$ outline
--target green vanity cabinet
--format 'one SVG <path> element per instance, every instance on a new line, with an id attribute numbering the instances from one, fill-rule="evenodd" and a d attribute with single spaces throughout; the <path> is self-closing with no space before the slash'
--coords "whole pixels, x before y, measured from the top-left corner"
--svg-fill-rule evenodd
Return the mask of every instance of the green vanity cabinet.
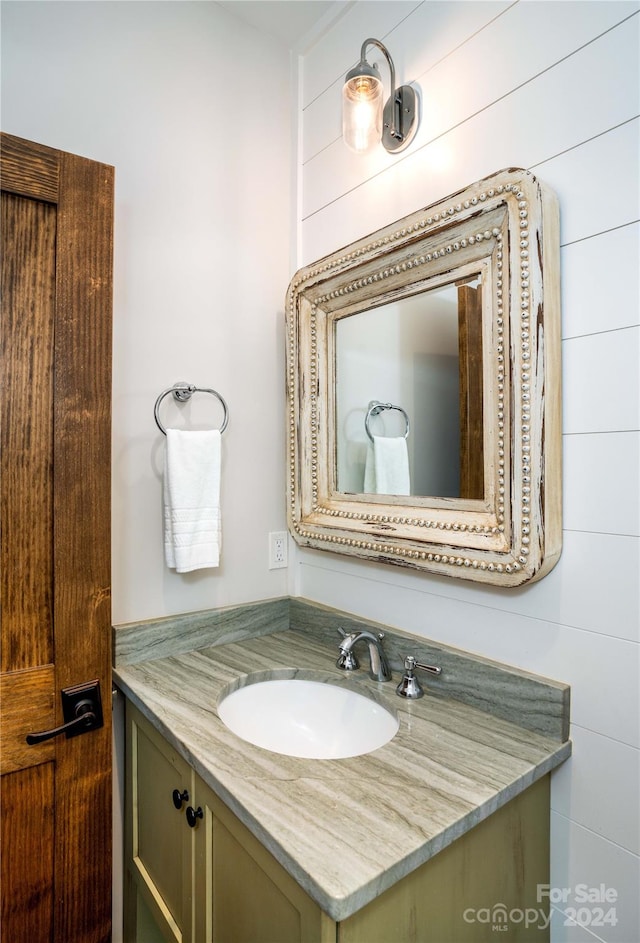
<path id="1" fill-rule="evenodd" d="M 514 943 L 543 943 L 550 938 L 543 918 L 525 925 L 524 914 L 542 910 L 536 896 L 537 885 L 549 883 L 549 778 L 548 774 L 347 919 L 338 923 L 330 918 L 131 704 L 127 703 L 127 738 L 128 742 L 125 913 L 125 940 L 129 943 L 393 943 L 484 943 L 498 938 Z M 189 791 L 180 811 L 173 807 L 173 790 Z M 500 924 L 502 912 L 511 918 L 508 927 Z M 192 810 L 190 828 L 186 810 Z"/>
<path id="2" fill-rule="evenodd" d="M 206 866 L 196 874 L 196 894 L 202 905 L 196 918 L 196 934 L 194 943 L 306 943 L 336 943 L 336 925 L 319 907 L 226 806 L 201 781 L 198 786 L 198 799 L 204 812 L 204 827 L 201 831 L 205 841 Z"/>
<path id="3" fill-rule="evenodd" d="M 186 809 L 190 804 L 194 791 L 195 775 L 188 765 L 131 705 L 127 703 L 127 763 L 125 819 L 125 939 L 142 943 L 182 943 L 193 939 L 193 893 L 194 849 L 193 834 L 186 821 Z"/>
<path id="4" fill-rule="evenodd" d="M 127 741 L 125 883 L 125 943 L 327 943 L 336 943 L 335 925 L 251 834 L 129 701 L 127 705 Z M 184 797 L 179 811 L 174 805 L 174 790 Z"/>

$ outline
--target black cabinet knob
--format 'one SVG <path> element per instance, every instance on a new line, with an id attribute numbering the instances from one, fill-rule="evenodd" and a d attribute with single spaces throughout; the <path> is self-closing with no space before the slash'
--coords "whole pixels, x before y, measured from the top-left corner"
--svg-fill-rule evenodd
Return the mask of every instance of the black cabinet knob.
<path id="1" fill-rule="evenodd" d="M 174 789 L 172 795 L 173 804 L 177 810 L 181 810 L 183 802 L 190 800 L 188 790 L 185 790 L 181 793 L 178 789 Z"/>
<path id="2" fill-rule="evenodd" d="M 203 811 L 200 806 L 196 809 L 188 805 L 186 812 L 186 816 L 189 827 L 194 828 L 197 824 L 198 819 L 203 819 Z"/>

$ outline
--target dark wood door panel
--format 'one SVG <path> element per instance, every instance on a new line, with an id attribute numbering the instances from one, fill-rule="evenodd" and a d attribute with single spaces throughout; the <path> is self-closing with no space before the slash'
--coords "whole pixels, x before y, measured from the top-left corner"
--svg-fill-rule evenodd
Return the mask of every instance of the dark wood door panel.
<path id="1" fill-rule="evenodd" d="M 46 763 L 2 777 L 1 804 L 3 849 L 1 859 L 2 905 L 2 937 L 8 942 L 43 943 L 52 939 L 54 882 L 53 877 L 54 845 L 54 763 Z"/>
<path id="2" fill-rule="evenodd" d="M 106 943 L 110 938 L 111 902 L 111 794 L 110 443 L 113 168 L 2 134 L 2 287 L 0 507 L 1 520 L 0 585 L 3 600 L 0 745 L 2 752 L 2 928 L 7 940 L 56 943 Z M 33 746 L 26 745 L 25 734 L 50 729 L 62 723 L 61 689 L 96 679 L 101 683 L 105 726 L 69 739 L 64 735 Z"/>
<path id="3" fill-rule="evenodd" d="M 53 662 L 53 549 L 51 536 L 53 519 L 53 416 L 53 339 L 55 306 L 56 214 L 54 206 L 2 193 L 3 258 L 2 263 L 2 415 L 0 449 L 0 496 L 3 537 L 0 549 L 2 608 L 2 671 L 8 671 L 44 665 Z M 23 521 L 26 513 L 30 519 L 27 527 Z"/>

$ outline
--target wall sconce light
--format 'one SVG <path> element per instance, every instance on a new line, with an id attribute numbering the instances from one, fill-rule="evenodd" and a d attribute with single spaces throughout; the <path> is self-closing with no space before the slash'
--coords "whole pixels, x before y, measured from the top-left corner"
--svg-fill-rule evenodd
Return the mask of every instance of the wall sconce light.
<path id="1" fill-rule="evenodd" d="M 386 47 L 377 39 L 369 38 L 362 44 L 359 64 L 347 73 L 343 90 L 343 139 L 349 148 L 359 153 L 367 152 L 380 141 L 388 152 L 396 153 L 406 148 L 414 137 L 418 127 L 418 102 L 414 89 L 407 85 L 396 87 L 394 64 Z M 382 52 L 389 64 L 391 80 L 391 95 L 383 106 L 383 87 L 377 65 L 370 66 L 364 55 L 368 46 L 374 46 Z"/>

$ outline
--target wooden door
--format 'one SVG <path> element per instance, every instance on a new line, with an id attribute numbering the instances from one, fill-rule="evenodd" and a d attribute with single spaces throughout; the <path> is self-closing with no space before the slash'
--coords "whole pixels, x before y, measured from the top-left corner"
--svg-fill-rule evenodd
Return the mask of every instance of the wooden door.
<path id="1" fill-rule="evenodd" d="M 483 387 L 482 297 L 481 290 L 467 285 L 458 286 L 458 311 L 460 418 L 460 497 L 478 500 L 484 499 Z"/>
<path id="2" fill-rule="evenodd" d="M 2 134 L 0 141 L 2 208 L 1 467 L 0 494 L 2 624 L 1 628 L 2 934 L 7 943 L 86 943 L 111 939 L 111 793 L 110 434 L 113 175 L 111 167 Z M 105 725 L 72 738 L 62 735 L 30 747 L 25 735 L 61 724 L 61 689 L 95 679 L 100 683 Z"/>

